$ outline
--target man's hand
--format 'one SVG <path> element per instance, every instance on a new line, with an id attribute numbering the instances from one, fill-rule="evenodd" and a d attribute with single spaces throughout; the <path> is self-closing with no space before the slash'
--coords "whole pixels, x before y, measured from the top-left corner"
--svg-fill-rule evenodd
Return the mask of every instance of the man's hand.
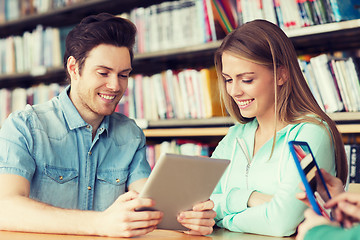
<path id="1" fill-rule="evenodd" d="M 323 169 L 320 169 L 327 187 L 330 193 L 331 197 L 337 196 L 338 195 L 343 192 L 344 192 L 344 190 L 342 182 L 340 179 L 330 174 Z M 300 200 L 310 207 L 311 206 L 307 197 L 303 183 L 299 183 L 299 188 L 303 191 L 296 194 L 296 198 Z"/>
<path id="2" fill-rule="evenodd" d="M 325 181 L 327 187 L 330 193 L 331 197 L 337 196 L 338 195 L 343 192 L 344 192 L 344 189 L 342 181 L 338 178 L 330 174 L 325 170 L 324 169 L 320 169 L 321 172 Z"/>
<path id="3" fill-rule="evenodd" d="M 216 217 L 216 212 L 212 210 L 214 206 L 214 202 L 210 200 L 194 205 L 192 211 L 187 211 L 181 212 L 178 216 L 178 222 L 190 230 L 185 232 L 185 233 L 193 235 L 207 235 L 212 233 L 214 224 L 215 224 L 214 218 Z"/>
<path id="4" fill-rule="evenodd" d="M 114 237 L 132 237 L 146 234 L 154 230 L 156 226 L 162 219 L 163 213 L 159 211 L 136 211 L 136 209 L 146 207 L 153 207 L 155 204 L 153 200 L 146 198 L 139 198 L 137 192 L 133 191 L 130 191 L 126 193 L 118 197 L 118 198 L 108 209 L 101 213 L 101 215 L 96 221 L 96 226 L 98 229 L 98 235 Z"/>
<path id="5" fill-rule="evenodd" d="M 336 196 L 328 201 L 325 205 L 325 207 L 330 208 L 335 208 L 335 217 L 337 221 L 343 223 L 344 227 L 348 228 L 352 227 L 353 223 L 358 223 L 360 220 L 360 194 L 356 193 L 345 192 Z"/>
<path id="6" fill-rule="evenodd" d="M 319 225 L 325 225 L 323 224 L 334 225 L 339 225 L 335 222 L 332 222 L 326 218 L 317 214 L 311 209 L 307 209 L 304 214 L 305 218 L 305 219 L 298 227 L 298 233 L 296 237 L 296 240 L 303 240 L 306 233 L 312 228 Z"/>

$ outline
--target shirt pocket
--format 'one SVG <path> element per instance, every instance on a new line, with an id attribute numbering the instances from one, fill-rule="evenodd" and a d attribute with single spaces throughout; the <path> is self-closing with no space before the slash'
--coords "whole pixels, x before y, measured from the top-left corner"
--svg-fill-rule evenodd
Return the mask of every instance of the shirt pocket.
<path id="1" fill-rule="evenodd" d="M 95 187 L 94 210 L 102 211 L 108 208 L 119 196 L 125 192 L 126 188 L 126 184 L 128 177 L 128 169 L 121 169 L 117 170 L 112 168 L 111 170 L 98 170 L 97 174 L 97 178 Z"/>
<path id="2" fill-rule="evenodd" d="M 76 169 L 62 168 L 54 167 L 47 165 L 45 166 L 45 170 L 44 172 L 46 176 L 60 184 L 64 184 L 78 177 L 78 173 Z"/>
<path id="3" fill-rule="evenodd" d="M 48 203 L 48 204 L 59 207 L 66 208 L 74 209 L 78 207 L 78 189 L 79 182 L 78 178 L 79 174 L 77 169 L 71 168 L 63 168 L 49 165 L 45 165 L 43 172 L 39 180 L 34 183 L 38 186 L 32 187 L 37 190 L 35 191 L 32 197 L 42 202 Z"/>

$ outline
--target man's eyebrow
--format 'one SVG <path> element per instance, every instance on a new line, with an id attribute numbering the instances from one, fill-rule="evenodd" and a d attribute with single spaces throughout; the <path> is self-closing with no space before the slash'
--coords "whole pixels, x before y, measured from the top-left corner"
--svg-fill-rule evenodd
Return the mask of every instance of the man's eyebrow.
<path id="1" fill-rule="evenodd" d="M 111 70 L 112 72 L 113 68 L 108 67 L 104 65 L 98 65 L 97 67 L 103 68 L 109 70 Z M 131 72 L 132 70 L 131 66 L 130 68 L 125 69 L 120 72 Z"/>

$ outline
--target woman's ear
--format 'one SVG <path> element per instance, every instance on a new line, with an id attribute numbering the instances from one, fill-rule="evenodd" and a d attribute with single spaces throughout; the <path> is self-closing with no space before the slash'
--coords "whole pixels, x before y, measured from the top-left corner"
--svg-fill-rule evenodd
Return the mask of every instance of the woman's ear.
<path id="1" fill-rule="evenodd" d="M 278 86 L 282 86 L 288 79 L 289 73 L 288 75 L 288 71 L 283 67 L 281 67 L 277 69 L 278 71 L 278 77 L 277 84 Z"/>
<path id="2" fill-rule="evenodd" d="M 78 65 L 76 59 L 72 56 L 70 56 L 67 60 L 67 70 L 70 76 L 71 80 L 76 80 L 78 75 Z"/>

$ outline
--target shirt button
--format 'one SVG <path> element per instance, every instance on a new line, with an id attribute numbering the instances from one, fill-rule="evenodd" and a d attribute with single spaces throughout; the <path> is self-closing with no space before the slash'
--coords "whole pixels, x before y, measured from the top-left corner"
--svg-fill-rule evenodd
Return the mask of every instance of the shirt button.
<path id="1" fill-rule="evenodd" d="M 91 190 L 91 186 L 88 186 L 87 189 L 90 190 Z"/>
<path id="2" fill-rule="evenodd" d="M 89 129 L 90 127 L 90 125 L 86 125 L 86 128 Z"/>
<path id="3" fill-rule="evenodd" d="M 121 181 L 118 179 L 116 179 L 116 182 L 119 183 Z"/>
<path id="4" fill-rule="evenodd" d="M 62 180 L 63 180 L 63 176 L 59 176 L 59 179 Z"/>

